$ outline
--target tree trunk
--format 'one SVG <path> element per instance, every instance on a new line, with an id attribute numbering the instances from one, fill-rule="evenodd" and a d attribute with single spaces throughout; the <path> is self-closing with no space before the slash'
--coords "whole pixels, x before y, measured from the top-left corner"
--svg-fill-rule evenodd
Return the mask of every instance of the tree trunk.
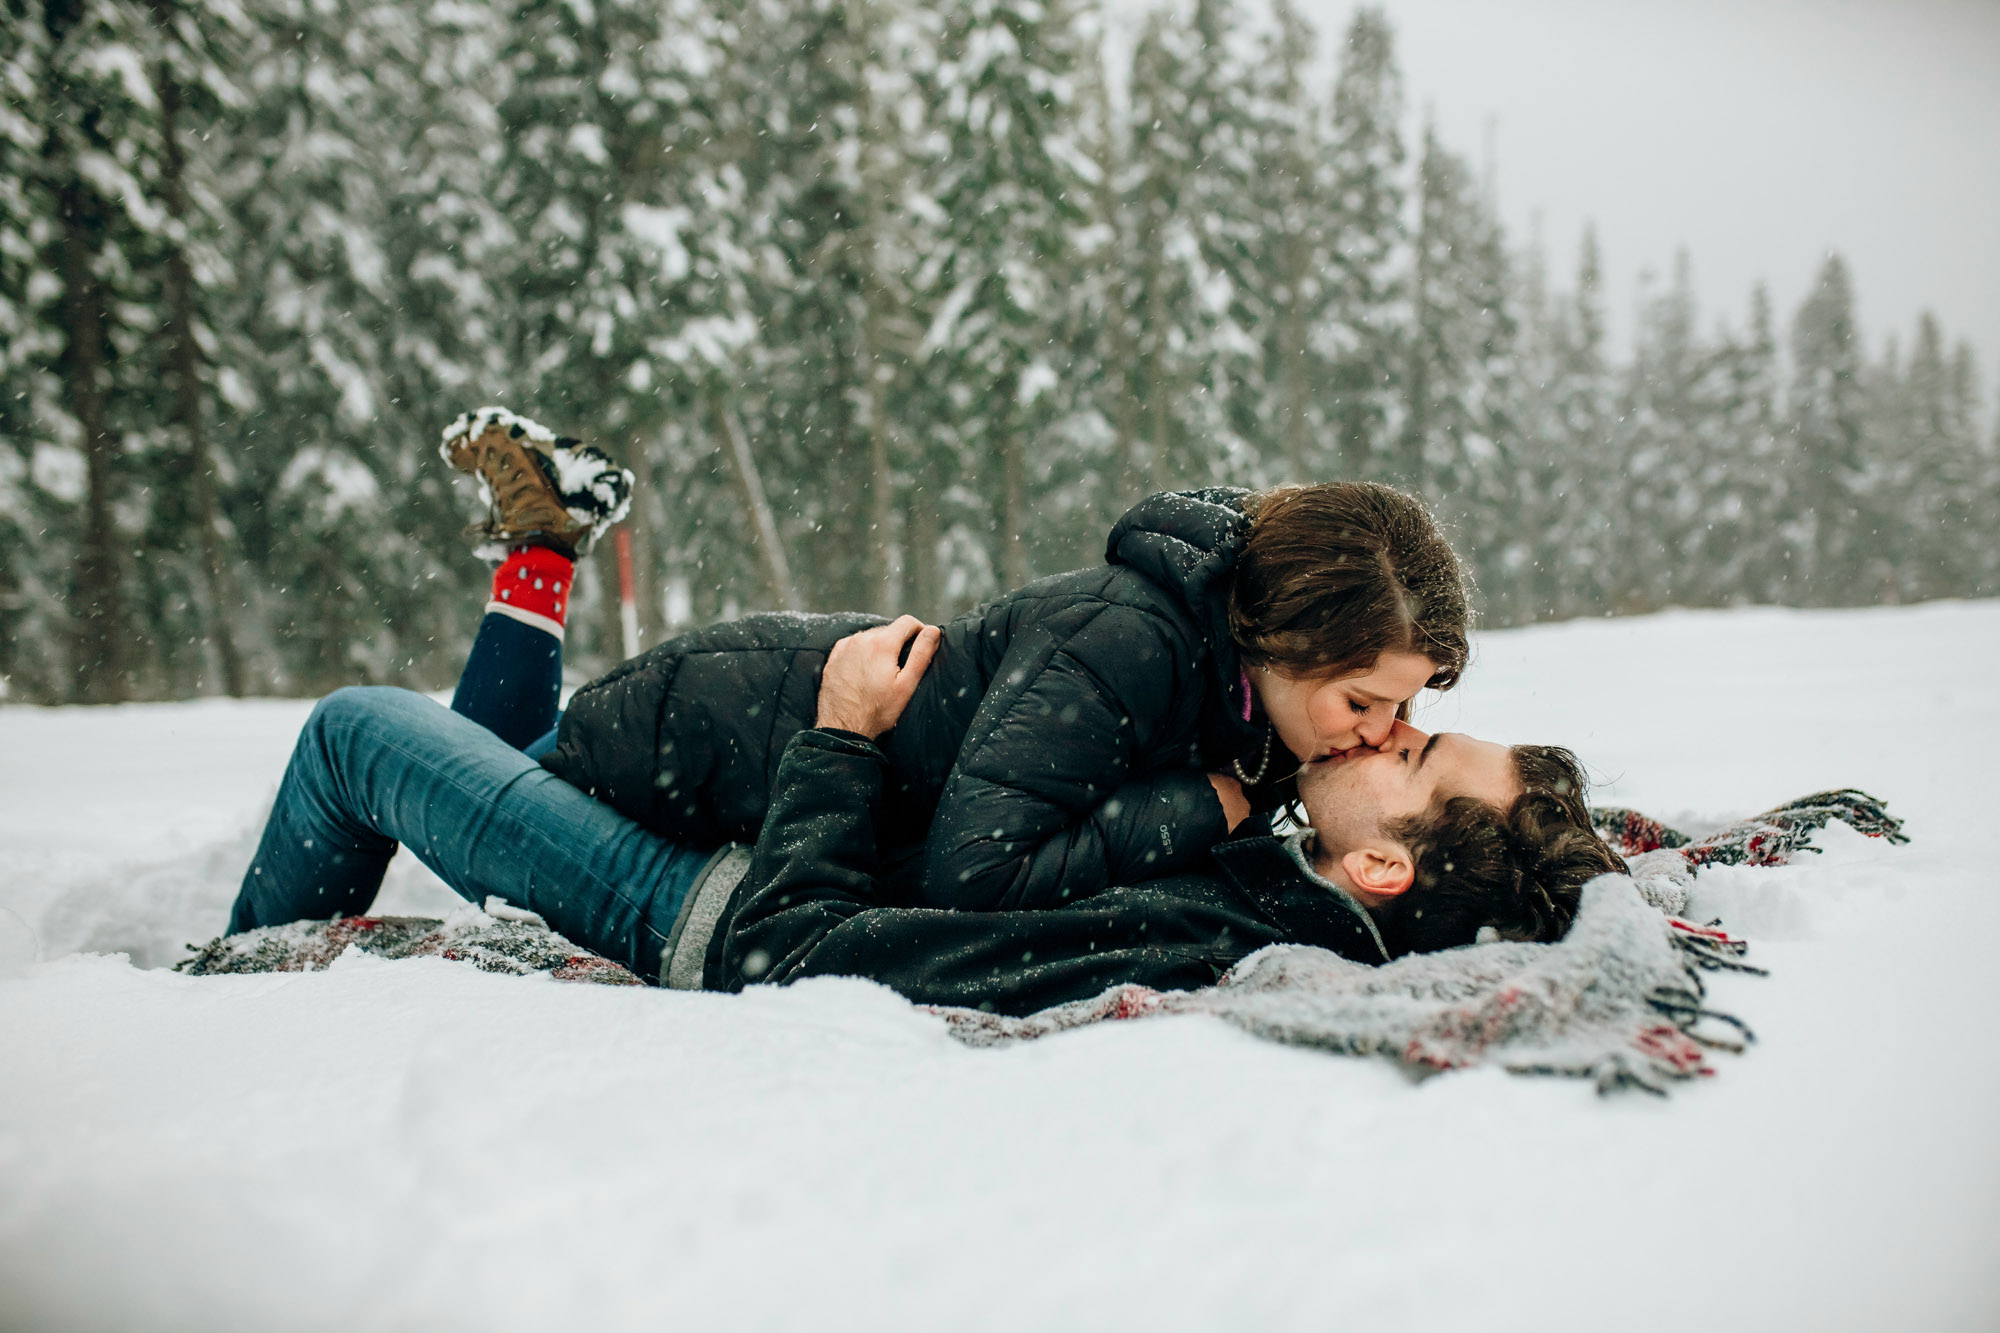
<path id="1" fill-rule="evenodd" d="M 1000 584 L 1013 588 L 1025 585 L 1028 579 L 1028 460 L 1023 458 L 1019 431 L 1009 429 L 1000 441 Z"/>
<path id="2" fill-rule="evenodd" d="M 65 346 L 61 359 L 71 406 L 82 433 L 87 479 L 85 526 L 76 566 L 76 696 L 85 703 L 118 702 L 130 697 L 126 626 L 117 538 L 111 512 L 115 443 L 107 433 L 101 383 L 104 364 L 104 300 L 90 269 L 94 248 L 89 219 L 85 218 L 86 194 L 61 143 L 51 134 L 47 153 L 57 173 L 61 237 L 59 243 Z"/>
<path id="3" fill-rule="evenodd" d="M 998 434 L 1002 468 L 1001 522 L 1002 526 L 1001 581 L 1004 588 L 1013 589 L 1024 586 L 1031 579 L 1026 539 L 1026 462 L 1021 430 L 1015 429 L 1015 413 L 1001 414 Z M 1015 377 L 1010 375 L 1002 382 L 996 395 L 1002 402 L 1011 403 L 1017 401 Z"/>
<path id="4" fill-rule="evenodd" d="M 161 195 L 167 214 L 184 232 L 169 243 L 166 267 L 168 369 L 173 382 L 173 416 L 186 434 L 190 506 L 211 613 L 209 628 L 227 696 L 241 697 L 247 692 L 244 670 L 230 621 L 235 600 L 220 538 L 214 470 L 201 413 L 200 351 L 196 339 L 192 276 L 185 252 L 184 160 L 176 128 L 182 90 L 169 65 L 163 60 L 155 73 L 155 89 L 160 105 L 162 146 Z M 153 0 L 153 11 L 161 29 L 170 31 L 174 15 L 173 0 Z"/>
<path id="5" fill-rule="evenodd" d="M 1115 518 L 1145 493 L 1140 454 L 1139 431 L 1140 404 L 1134 387 L 1133 360 L 1136 355 L 1129 320 L 1131 315 L 1124 305 L 1127 289 L 1121 277 L 1120 287 L 1111 293 L 1105 314 L 1111 327 L 1110 356 L 1116 367 L 1106 375 L 1106 388 L 1112 399 L 1118 493 L 1111 497 L 1111 517 Z"/>
<path id="6" fill-rule="evenodd" d="M 1425 444 L 1432 417 L 1432 348 L 1426 341 L 1426 330 L 1432 320 L 1430 301 L 1432 278 L 1428 231 L 1429 219 L 1427 211 L 1419 224 L 1412 282 L 1412 330 L 1405 367 L 1405 418 L 1397 470 L 1398 483 L 1426 492 L 1433 506 L 1445 497 L 1435 491 L 1425 456 Z"/>
<path id="7" fill-rule="evenodd" d="M 885 228 L 896 192 L 890 176 L 895 165 L 883 162 L 895 139 L 894 127 L 881 124 L 867 69 L 878 35 L 879 19 L 870 0 L 852 0 L 845 11 L 855 66 L 855 111 L 860 143 L 859 289 L 863 303 L 857 371 L 861 382 L 862 429 L 867 433 L 866 474 L 866 526 L 862 533 L 864 596 L 878 613 L 893 613 L 894 571 L 891 556 L 894 490 L 891 469 L 891 427 L 887 388 L 891 370 L 885 315 L 893 309 L 885 250 Z"/>
<path id="8" fill-rule="evenodd" d="M 1169 378 L 1175 368 L 1170 365 L 1169 323 L 1173 313 L 1168 308 L 1166 287 L 1171 271 L 1161 252 L 1158 201 L 1147 200 L 1137 253 L 1146 271 L 1147 332 L 1140 352 L 1146 363 L 1145 385 L 1148 399 L 1143 408 L 1150 419 L 1151 466 L 1142 471 L 1138 492 L 1133 498 L 1156 489 L 1174 488 L 1178 478 L 1179 460 L 1173 439 L 1173 396 L 1180 386 Z"/>
<path id="9" fill-rule="evenodd" d="M 757 549 L 764 567 L 768 589 L 777 609 L 794 609 L 799 603 L 787 556 L 746 433 L 736 415 L 727 406 L 719 392 L 711 391 L 710 406 L 721 434 L 732 481 L 751 523 Z"/>
<path id="10" fill-rule="evenodd" d="M 942 488 L 937 482 L 934 465 L 922 464 L 906 501 L 904 532 L 904 586 L 910 612 L 928 621 L 938 621 L 946 618 L 945 595 L 939 560 L 941 533 L 937 497 Z"/>
<path id="11" fill-rule="evenodd" d="M 1134 386 L 1136 353 L 1128 304 L 1133 249 L 1122 244 L 1124 219 L 1117 190 L 1118 159 L 1112 128 L 1114 121 L 1102 72 L 1091 84 L 1097 133 L 1093 147 L 1098 176 L 1095 186 L 1095 203 L 1099 218 L 1115 238 L 1108 260 L 1113 275 L 1102 314 L 1107 334 L 1104 363 L 1104 389 L 1111 406 L 1117 493 L 1110 497 L 1107 525 L 1144 494 L 1139 455 L 1139 404 Z M 1090 59 L 1101 60 L 1101 53 L 1093 47 Z"/>
<path id="12" fill-rule="evenodd" d="M 893 613 L 895 571 L 891 559 L 894 490 L 891 469 L 890 428 L 885 382 L 888 370 L 882 332 L 882 305 L 889 297 L 878 277 L 879 248 L 872 240 L 868 249 L 859 373 L 863 382 L 865 417 L 863 425 L 868 437 L 867 471 L 868 523 L 864 537 L 866 589 L 874 610 L 886 614 Z"/>
<path id="13" fill-rule="evenodd" d="M 664 527 L 659 469 L 654 464 L 651 455 L 634 441 L 633 471 L 645 487 L 643 496 L 635 498 L 628 520 L 631 536 L 634 594 L 642 650 L 660 638 L 664 620 L 662 534 Z"/>
<path id="14" fill-rule="evenodd" d="M 1304 483 L 1313 480 L 1309 471 L 1308 406 L 1310 389 L 1307 365 L 1303 288 L 1309 279 L 1307 254 L 1309 249 L 1304 238 L 1295 233 L 1284 237 L 1282 265 L 1287 298 L 1280 318 L 1279 377 L 1280 403 L 1284 418 L 1281 426 L 1282 454 L 1287 481 Z"/>

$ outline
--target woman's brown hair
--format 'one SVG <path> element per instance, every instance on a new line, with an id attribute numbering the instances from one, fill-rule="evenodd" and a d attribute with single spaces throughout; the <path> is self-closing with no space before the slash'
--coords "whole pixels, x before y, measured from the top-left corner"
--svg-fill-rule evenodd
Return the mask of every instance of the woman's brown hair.
<path id="1" fill-rule="evenodd" d="M 1335 482 L 1281 487 L 1254 495 L 1246 506 L 1253 521 L 1233 577 L 1230 628 L 1243 662 L 1295 676 L 1337 676 L 1370 669 L 1385 652 L 1410 652 L 1428 658 L 1437 668 L 1428 683 L 1432 689 L 1447 690 L 1457 682 L 1468 661 L 1466 582 L 1458 560 L 1421 500 L 1375 483 Z"/>

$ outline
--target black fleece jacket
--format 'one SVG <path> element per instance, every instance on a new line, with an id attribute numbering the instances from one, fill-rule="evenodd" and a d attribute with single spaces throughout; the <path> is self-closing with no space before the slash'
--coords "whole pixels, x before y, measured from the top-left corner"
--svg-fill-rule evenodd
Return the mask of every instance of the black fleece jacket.
<path id="1" fill-rule="evenodd" d="M 1247 527 L 1237 490 L 1152 495 L 1128 512 L 1109 533 L 1106 565 L 1043 579 L 954 620 L 898 727 L 882 739 L 891 797 L 877 816 L 883 890 L 894 901 L 971 910 L 1036 908 L 1194 866 L 1226 833 L 1225 815 L 1204 773 L 1276 745 L 1264 724 L 1244 721 L 1241 670 L 1226 625 L 1230 582 Z M 695 844 L 755 841 L 790 737 L 812 724 L 825 656 L 837 640 L 880 619 L 872 616 L 777 614 L 705 628 L 664 643 L 576 692 L 544 766 L 664 836 Z"/>
<path id="2" fill-rule="evenodd" d="M 1139 983 L 1163 990 L 1212 985 L 1234 963 L 1265 945 L 1283 942 L 1317 945 L 1370 964 L 1385 961 L 1376 935 L 1357 906 L 1304 874 L 1277 838 L 1263 836 L 1222 842 L 1181 872 L 1043 910 L 991 913 L 885 906 L 877 880 L 876 816 L 889 778 L 889 763 L 878 746 L 852 733 L 804 729 L 788 743 L 771 805 L 749 869 L 731 897 L 703 959 L 703 988 L 734 991 L 753 983 L 782 983 L 813 975 L 857 975 L 885 983 L 915 1002 L 987 1008 L 1015 1015 L 1098 994 L 1112 984 Z"/>

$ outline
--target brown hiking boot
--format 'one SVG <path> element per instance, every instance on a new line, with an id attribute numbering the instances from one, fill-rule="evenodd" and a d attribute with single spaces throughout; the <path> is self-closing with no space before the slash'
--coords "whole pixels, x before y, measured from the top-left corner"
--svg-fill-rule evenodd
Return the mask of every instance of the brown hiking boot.
<path id="1" fill-rule="evenodd" d="M 626 515 L 634 477 L 599 450 L 570 437 L 557 436 L 537 422 L 491 405 L 461 415 L 445 429 L 439 453 L 453 468 L 475 475 L 489 515 L 467 531 L 481 539 L 481 555 L 497 556 L 495 549 L 513 545 L 540 545 L 572 558 L 585 554 L 600 534 Z"/>

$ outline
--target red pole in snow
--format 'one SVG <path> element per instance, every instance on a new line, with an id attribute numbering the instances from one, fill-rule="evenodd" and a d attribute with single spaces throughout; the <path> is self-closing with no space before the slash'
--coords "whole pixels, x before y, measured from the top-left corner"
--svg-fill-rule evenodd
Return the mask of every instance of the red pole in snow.
<path id="1" fill-rule="evenodd" d="M 624 658 L 636 657 L 640 651 L 639 630 L 635 596 L 630 531 L 620 526 L 614 533 L 619 582 L 620 614 Z"/>

